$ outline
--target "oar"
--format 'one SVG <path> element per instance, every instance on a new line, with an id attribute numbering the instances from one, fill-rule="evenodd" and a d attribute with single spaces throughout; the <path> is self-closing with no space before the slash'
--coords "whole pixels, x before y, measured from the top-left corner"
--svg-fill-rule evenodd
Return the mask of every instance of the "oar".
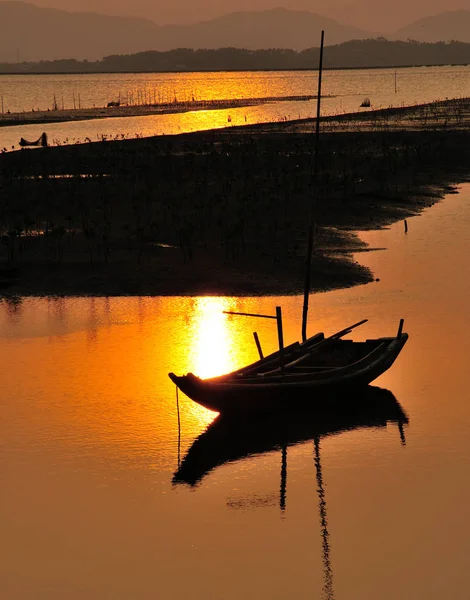
<path id="1" fill-rule="evenodd" d="M 330 336 L 328 337 L 330 338 L 325 338 L 325 342 L 329 339 L 336 339 L 340 337 L 342 337 L 347 334 L 353 329 L 369 321 L 367 320 L 369 319 L 364 319 Z"/>

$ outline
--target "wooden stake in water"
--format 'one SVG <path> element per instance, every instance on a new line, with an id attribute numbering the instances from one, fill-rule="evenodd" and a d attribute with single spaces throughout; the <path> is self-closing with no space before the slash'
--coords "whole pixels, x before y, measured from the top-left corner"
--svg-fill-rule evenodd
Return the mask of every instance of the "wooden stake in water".
<path id="1" fill-rule="evenodd" d="M 284 369 L 284 349 L 283 334 L 282 315 L 282 311 L 280 306 L 276 306 L 276 314 L 278 334 L 279 354 L 279 361 L 280 363 L 281 373 Z"/>
<path id="2" fill-rule="evenodd" d="M 308 305 L 310 290 L 310 276 L 313 248 L 313 238 L 315 226 L 315 206 L 317 193 L 316 186 L 318 158 L 318 148 L 320 124 L 321 93 L 323 58 L 324 38 L 324 32 L 322 29 L 321 36 L 319 66 L 317 104 L 316 133 L 315 131 L 315 149 L 313 175 L 312 181 L 313 185 L 313 196 L 311 206 L 308 234 L 308 242 L 306 262 L 306 269 L 304 291 L 304 296 L 302 320 L 302 339 L 304 342 L 307 338 L 306 332 L 307 328 Z"/>
<path id="3" fill-rule="evenodd" d="M 264 357 L 262 349 L 257 332 L 253 332 L 253 334 L 255 341 L 256 346 L 258 351 L 259 357 L 261 359 L 265 358 Z"/>

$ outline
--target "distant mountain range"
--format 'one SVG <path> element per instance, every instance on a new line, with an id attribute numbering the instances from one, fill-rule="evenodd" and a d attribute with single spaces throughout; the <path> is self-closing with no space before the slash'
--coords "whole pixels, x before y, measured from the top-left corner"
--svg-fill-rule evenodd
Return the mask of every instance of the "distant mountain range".
<path id="1" fill-rule="evenodd" d="M 187 25 L 172 25 L 160 26 L 147 19 L 124 17 L 112 17 L 89 13 L 74 13 L 53 9 L 40 8 L 20 1 L 0 2 L 0 61 L 17 62 L 19 56 L 19 61 L 32 61 L 68 58 L 95 60 L 110 54 L 126 54 L 149 50 L 168 50 L 181 47 L 214 49 L 221 47 L 233 47 L 250 49 L 275 48 L 287 48 L 299 50 L 319 44 L 320 30 L 325 29 L 328 33 L 327 44 L 335 44 L 352 39 L 371 37 L 372 33 L 342 25 L 333 20 L 312 13 L 279 9 L 260 12 L 245 12 L 233 13 L 210 21 Z"/>
<path id="2" fill-rule="evenodd" d="M 251 50 L 274 48 L 301 50 L 319 45 L 320 31 L 324 28 L 326 45 L 337 45 L 349 40 L 375 38 L 381 34 L 343 25 L 334 20 L 307 11 L 293 11 L 281 8 L 264 11 L 237 12 L 209 21 L 186 25 L 172 25 L 160 26 L 149 20 L 140 18 L 107 16 L 91 13 L 74 13 L 54 9 L 40 8 L 31 4 L 16 0 L 0 2 L 0 62 L 15 62 L 64 59 L 97 60 L 112 54 L 130 54 L 151 50 L 163 51 L 178 48 L 204 48 L 209 49 L 233 47 Z M 422 41 L 453 40 L 470 41 L 470 11 L 456 11 L 422 19 L 387 37 L 391 39 L 404 39 L 411 38 Z"/>
<path id="3" fill-rule="evenodd" d="M 424 42 L 455 41 L 470 42 L 470 11 L 460 10 L 458 11 L 446 12 L 433 16 L 423 18 L 416 21 L 407 26 L 400 29 L 394 34 L 393 38 L 404 40 L 410 39 Z"/>

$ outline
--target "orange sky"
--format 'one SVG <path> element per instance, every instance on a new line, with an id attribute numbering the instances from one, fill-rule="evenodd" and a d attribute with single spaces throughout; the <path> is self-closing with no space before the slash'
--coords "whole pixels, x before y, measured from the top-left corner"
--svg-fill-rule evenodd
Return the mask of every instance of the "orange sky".
<path id="1" fill-rule="evenodd" d="M 68 10 L 98 12 L 115 15 L 131 15 L 149 18 L 159 24 L 195 22 L 205 20 L 231 12 L 242 10 L 262 10 L 282 6 L 286 8 L 307 10 L 335 19 L 344 24 L 351 25 L 375 32 L 382 33 L 390 32 L 419 18 L 447 11 L 470 8 L 467 0 L 415 0 L 411 2 L 404 0 L 397 0 L 392 3 L 387 0 L 358 0 L 354 3 L 350 0 L 330 0 L 328 3 L 308 0 L 293 0 L 281 2 L 277 0 L 239 0 L 235 4 L 229 0 L 174 0 L 170 2 L 142 0 L 32 0 L 32 4 Z"/>

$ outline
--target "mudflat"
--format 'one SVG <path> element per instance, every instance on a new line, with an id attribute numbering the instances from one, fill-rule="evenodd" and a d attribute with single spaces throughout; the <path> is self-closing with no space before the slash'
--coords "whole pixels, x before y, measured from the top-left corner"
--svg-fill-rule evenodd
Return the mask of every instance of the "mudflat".
<path id="1" fill-rule="evenodd" d="M 1 295 L 193 295 L 200 294 L 255 295 L 295 293 L 302 292 L 307 244 L 307 231 L 311 210 L 315 224 L 315 243 L 311 277 L 313 289 L 324 290 L 370 282 L 375 276 L 352 259 L 352 252 L 367 250 L 353 231 L 380 227 L 409 216 L 434 203 L 470 174 L 470 98 L 432 104 L 323 119 L 315 179 L 314 172 L 314 122 L 309 120 L 242 127 L 181 135 L 25 150 L 0 155 L 0 287 Z"/>
<path id="2" fill-rule="evenodd" d="M 255 106 L 272 102 L 303 101 L 314 99 L 312 95 L 269 97 L 231 99 L 178 101 L 150 104 L 122 104 L 118 102 L 111 102 L 112 106 L 62 109 L 58 108 L 51 110 L 34 110 L 26 112 L 8 113 L 0 113 L 0 126 L 19 126 L 29 124 L 44 124 L 73 121 L 78 121 L 119 117 L 138 117 L 154 115 L 173 114 L 201 110 L 215 110 Z"/>

